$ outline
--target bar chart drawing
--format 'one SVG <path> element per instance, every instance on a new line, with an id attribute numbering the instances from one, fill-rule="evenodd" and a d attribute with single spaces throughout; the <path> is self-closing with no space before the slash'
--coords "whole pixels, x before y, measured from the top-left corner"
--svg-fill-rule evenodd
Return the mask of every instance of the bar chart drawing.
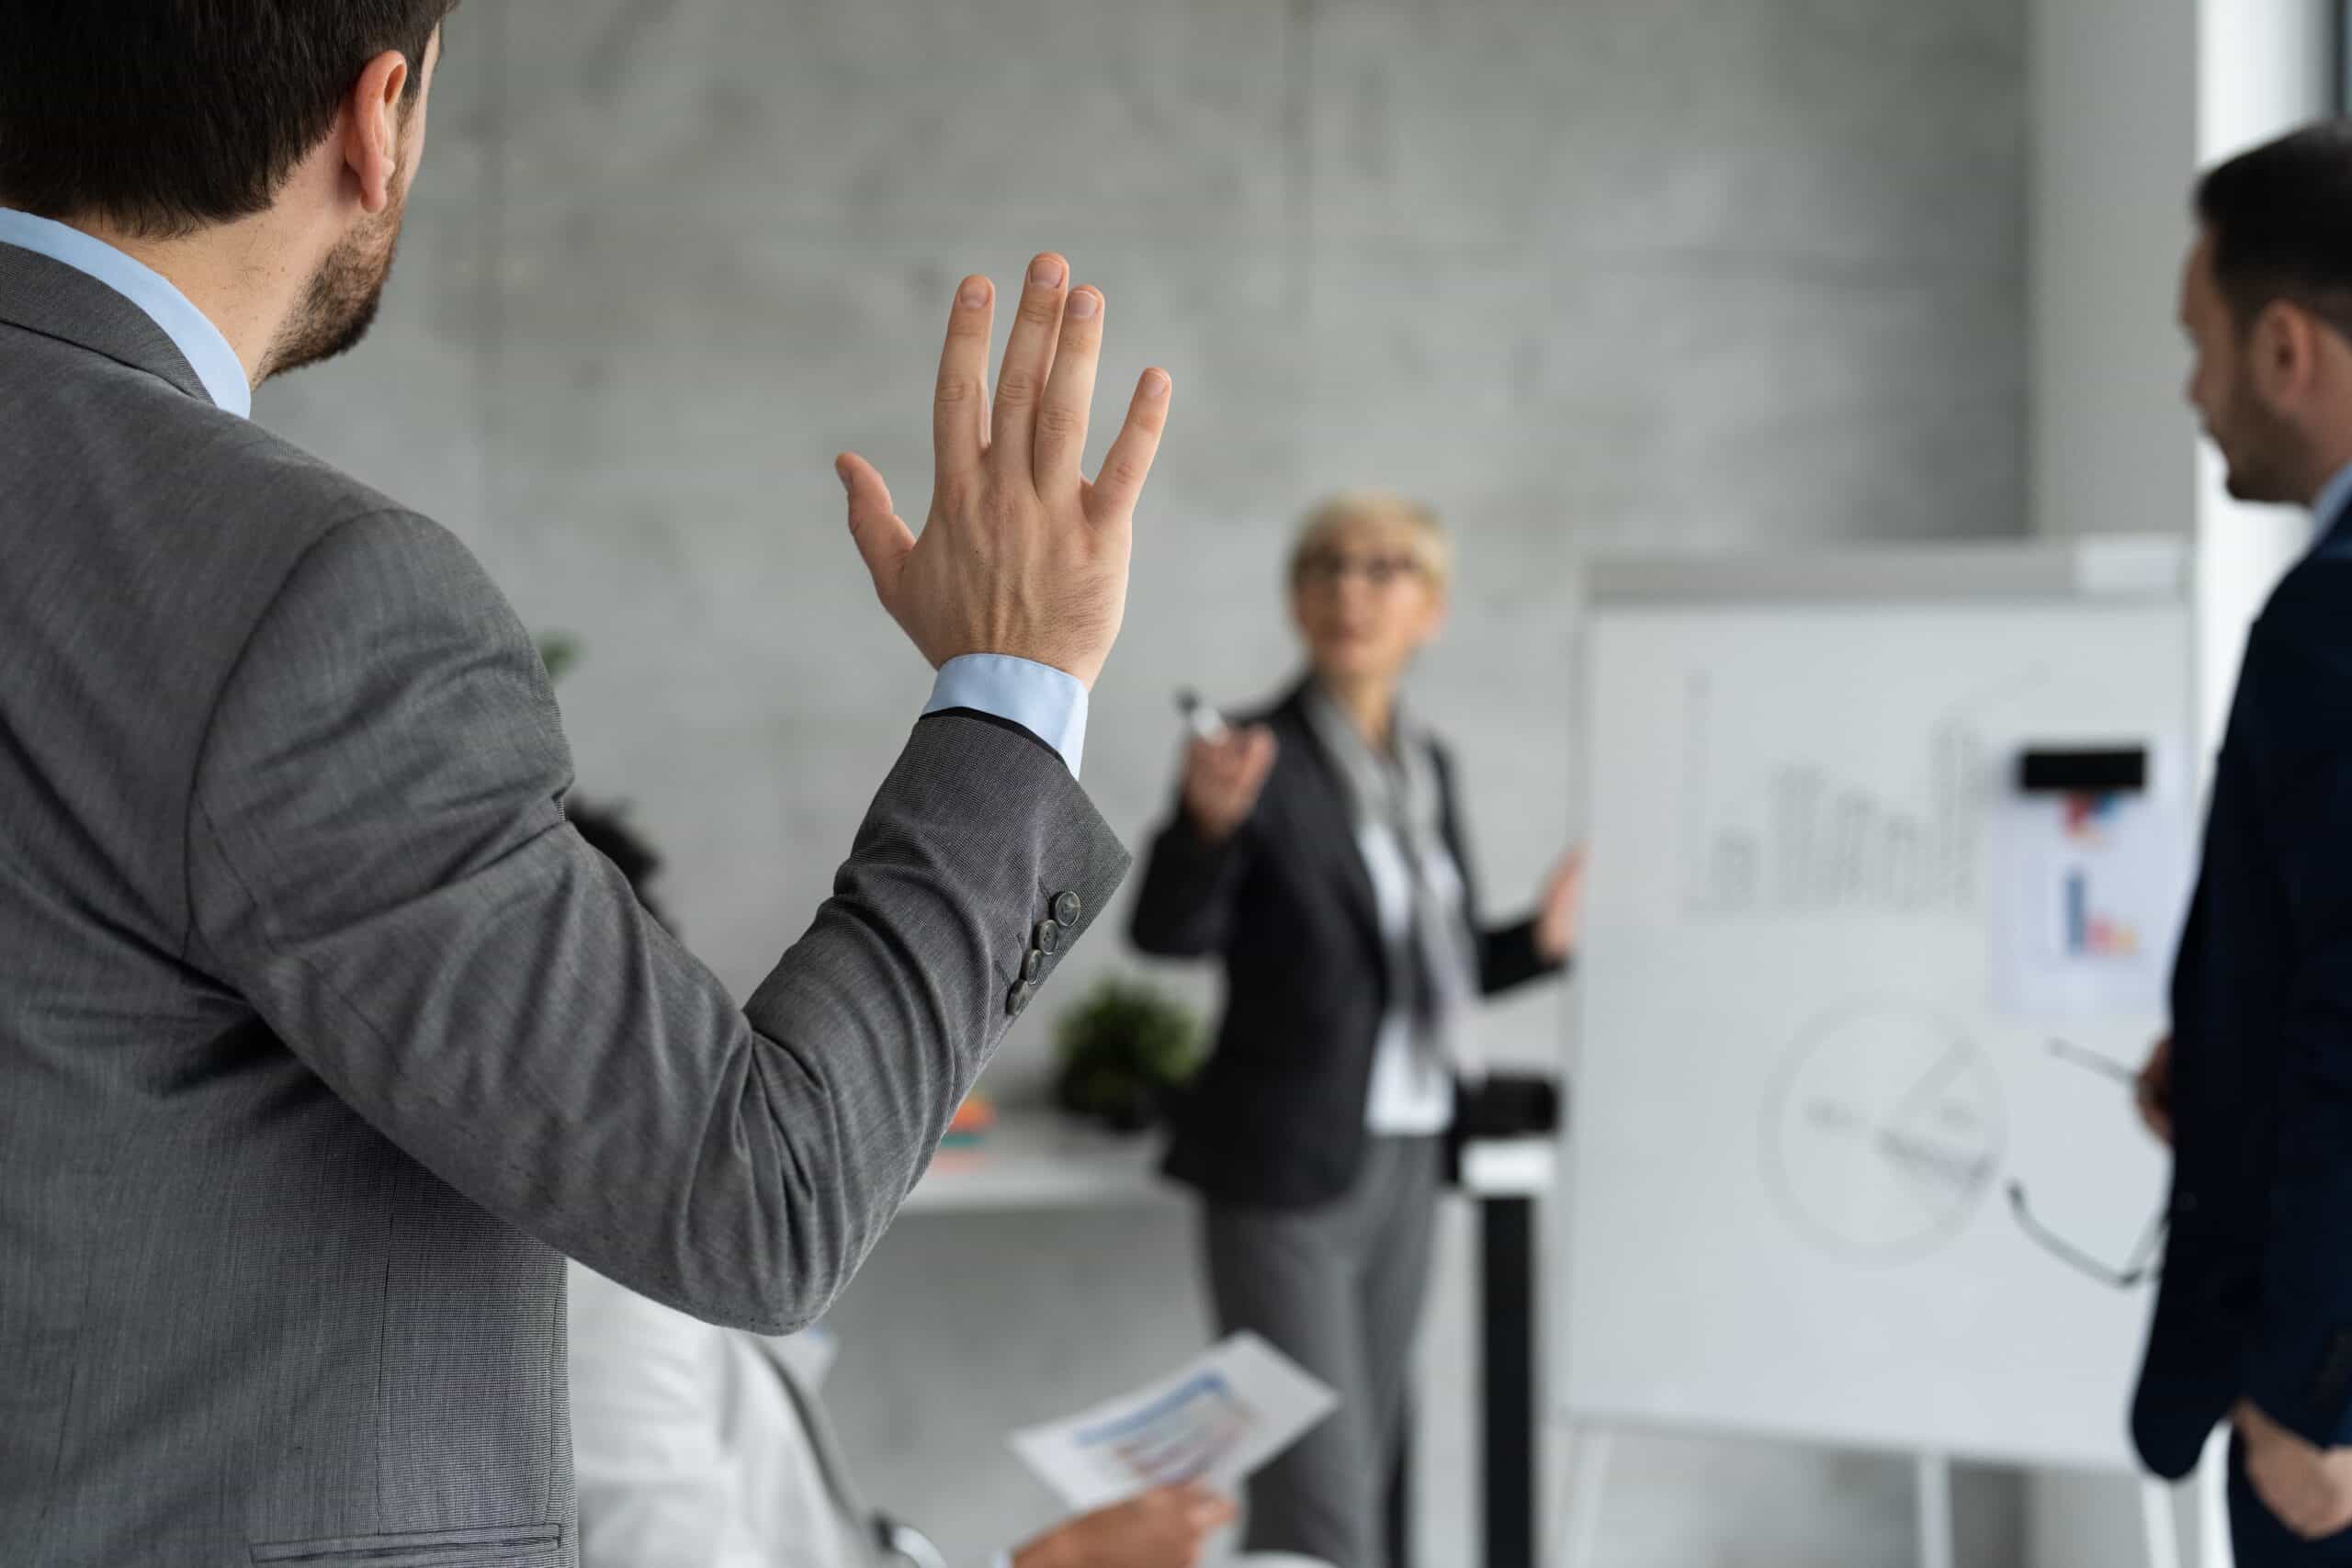
<path id="1" fill-rule="evenodd" d="M 2093 865 L 2100 863 L 2109 844 L 2110 826 L 2121 814 L 2124 802 L 2117 795 L 2079 795 L 2069 797 L 2060 808 L 2065 842 L 2075 854 L 2064 866 L 2060 947 L 2067 958 L 2133 958 L 2145 943 L 2138 921 L 2123 907 L 2109 901 L 2104 882 L 2094 891 Z"/>
<path id="2" fill-rule="evenodd" d="M 1702 671 L 1689 676 L 1685 698 L 1686 762 L 1682 774 L 1682 899 L 1687 915 L 1709 918 L 1897 914 L 1964 916 L 1976 908 L 1994 752 L 1969 704 L 1958 705 L 1929 728 L 1912 778 L 1901 793 L 1840 774 L 1834 766 L 1792 757 L 1732 776 L 1720 755 L 1713 678 Z"/>

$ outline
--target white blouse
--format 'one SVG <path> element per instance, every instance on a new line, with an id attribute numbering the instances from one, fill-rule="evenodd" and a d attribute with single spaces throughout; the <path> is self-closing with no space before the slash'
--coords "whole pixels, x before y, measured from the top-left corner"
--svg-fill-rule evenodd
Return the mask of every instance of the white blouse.
<path id="1" fill-rule="evenodd" d="M 1454 1113 L 1454 1084 L 1447 1064 L 1415 1044 L 1410 1017 L 1394 1002 L 1378 1027 L 1365 1109 L 1367 1130 L 1379 1136 L 1424 1136 L 1441 1134 L 1451 1127 Z M 1402 847 L 1386 823 L 1367 822 L 1359 829 L 1357 844 L 1373 885 L 1382 935 L 1392 952 L 1404 941 L 1411 920 L 1411 880 Z M 1465 895 L 1459 869 L 1442 845 L 1430 854 L 1423 872 L 1442 898 L 1458 911 Z"/>

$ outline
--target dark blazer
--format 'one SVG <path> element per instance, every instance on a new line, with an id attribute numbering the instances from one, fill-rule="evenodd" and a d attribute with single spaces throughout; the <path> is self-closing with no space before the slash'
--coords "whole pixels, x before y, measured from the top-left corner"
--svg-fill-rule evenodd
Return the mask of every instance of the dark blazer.
<path id="1" fill-rule="evenodd" d="M 1221 845 L 1198 837 L 1180 802 L 1151 846 L 1133 918 L 1132 938 L 1143 952 L 1168 957 L 1218 956 L 1227 973 L 1227 1004 L 1213 1055 L 1180 1106 L 1167 1174 L 1219 1201 L 1301 1208 L 1339 1199 L 1355 1180 L 1366 1143 L 1364 1110 L 1377 1031 L 1388 1005 L 1389 977 L 1373 886 L 1356 843 L 1351 807 L 1339 770 L 1306 720 L 1302 685 L 1268 712 L 1240 721 L 1270 726 L 1280 750 L 1252 817 Z M 1483 992 L 1490 996 L 1560 968 L 1537 953 L 1532 919 L 1492 930 L 1480 925 L 1450 756 L 1438 748 L 1443 835 L 1464 877 L 1466 910 L 1477 939 Z"/>
<path id="2" fill-rule="evenodd" d="M 2134 1439 L 2151 1470 L 2176 1479 L 2192 1468 L 2210 1431 L 2241 1395 L 2322 1446 L 2352 1439 L 2352 533 L 2340 522 L 2278 586 L 2252 632 L 2216 773 L 2199 885 L 2174 974 L 2172 1100 L 2176 1149 L 2167 1253 L 2132 1415 Z"/>

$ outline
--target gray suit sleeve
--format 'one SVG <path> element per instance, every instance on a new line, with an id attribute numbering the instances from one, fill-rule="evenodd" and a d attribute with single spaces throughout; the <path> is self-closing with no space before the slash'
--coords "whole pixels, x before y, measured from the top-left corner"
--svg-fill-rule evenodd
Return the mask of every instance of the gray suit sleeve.
<path id="1" fill-rule="evenodd" d="M 571 761 L 541 664 L 514 615 L 462 545 L 422 518 L 379 513 L 329 533 L 295 569 L 227 680 L 191 784 L 188 961 L 217 972 L 345 1101 L 447 1183 L 520 1228 L 634 1290 L 702 1318 L 773 1334 L 819 1316 L 889 1222 L 1008 1023 L 1007 998 L 1053 897 L 1074 891 L 1090 923 L 1126 871 L 1126 854 L 1057 757 L 1024 736 L 957 716 L 922 719 L 879 791 L 818 918 L 744 1006 L 641 910 L 623 880 L 562 819 Z"/>

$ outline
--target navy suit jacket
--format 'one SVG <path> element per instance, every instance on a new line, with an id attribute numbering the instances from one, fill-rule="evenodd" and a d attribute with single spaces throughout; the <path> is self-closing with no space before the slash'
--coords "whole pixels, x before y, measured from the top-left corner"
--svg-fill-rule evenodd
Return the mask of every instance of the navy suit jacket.
<path id="1" fill-rule="evenodd" d="M 2133 1439 L 2150 1469 L 2176 1480 L 2194 1467 L 2208 1435 L 2241 1395 L 2323 1447 L 2352 1437 L 2352 525 L 2343 514 L 2280 584 L 2253 628 L 2216 772 L 2199 882 L 2172 983 L 2175 1157 L 2166 1258 L 2132 1413 Z"/>

